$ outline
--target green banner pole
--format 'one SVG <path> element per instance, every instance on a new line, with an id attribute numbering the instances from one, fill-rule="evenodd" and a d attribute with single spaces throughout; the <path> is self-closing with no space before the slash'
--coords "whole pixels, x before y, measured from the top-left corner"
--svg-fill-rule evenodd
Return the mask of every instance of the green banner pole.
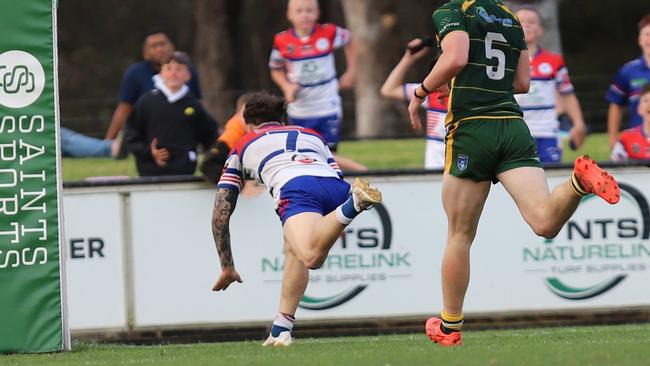
<path id="1" fill-rule="evenodd" d="M 3 31 L 0 41 L 0 352 L 50 352 L 70 349 L 70 339 L 67 324 L 65 285 L 65 253 L 62 244 L 60 157 L 59 159 L 59 130 L 56 26 L 56 0 L 5 0 L 0 3 L 0 21 Z"/>

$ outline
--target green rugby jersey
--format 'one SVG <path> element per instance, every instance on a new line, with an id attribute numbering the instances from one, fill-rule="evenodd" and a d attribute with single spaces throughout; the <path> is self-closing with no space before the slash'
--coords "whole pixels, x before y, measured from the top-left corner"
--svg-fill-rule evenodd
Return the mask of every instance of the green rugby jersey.
<path id="1" fill-rule="evenodd" d="M 523 114 L 513 95 L 513 81 L 521 51 L 527 49 L 522 28 L 516 16 L 498 0 L 451 0 L 432 13 L 439 44 L 448 33 L 455 31 L 464 31 L 469 35 L 470 45 L 467 66 L 452 80 L 446 124 L 462 120 L 482 118 L 503 118 L 522 117 Z"/>

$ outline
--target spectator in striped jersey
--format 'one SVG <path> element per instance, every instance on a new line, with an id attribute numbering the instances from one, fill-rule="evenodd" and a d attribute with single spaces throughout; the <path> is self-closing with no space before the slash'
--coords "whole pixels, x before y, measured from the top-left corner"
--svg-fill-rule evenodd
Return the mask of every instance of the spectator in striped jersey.
<path id="1" fill-rule="evenodd" d="M 536 143 L 538 153 L 542 163 L 561 163 L 562 151 L 559 139 L 559 123 L 556 110 L 558 94 L 563 107 L 573 123 L 569 136 L 572 147 L 579 148 L 585 140 L 586 128 L 579 102 L 577 98 L 562 56 L 544 49 L 539 46 L 544 30 L 539 12 L 533 7 L 521 7 L 516 13 L 522 25 L 529 54 L 531 71 L 531 85 L 528 93 L 514 95 L 524 113 L 524 118 Z"/>

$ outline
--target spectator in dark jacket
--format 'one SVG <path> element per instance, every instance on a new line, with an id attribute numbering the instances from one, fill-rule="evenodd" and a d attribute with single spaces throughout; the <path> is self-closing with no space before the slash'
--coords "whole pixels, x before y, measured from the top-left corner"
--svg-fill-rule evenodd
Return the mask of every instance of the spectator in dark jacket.
<path id="1" fill-rule="evenodd" d="M 191 78 L 189 58 L 184 52 L 174 52 L 168 60 L 163 63 L 160 74 L 155 77 L 155 89 L 143 95 L 134 106 L 134 111 L 128 116 L 125 138 L 126 148 L 135 155 L 139 176 L 151 176 L 193 174 L 196 168 L 197 158 L 197 148 L 199 144 L 207 147 L 211 145 L 217 136 L 217 123 L 205 110 L 199 100 L 195 98 L 186 84 Z"/>
<path id="2" fill-rule="evenodd" d="M 115 139 L 124 126 L 127 117 L 140 97 L 154 88 L 153 76 L 159 73 L 161 68 L 162 62 L 168 59 L 175 50 L 174 45 L 165 31 L 158 29 L 153 29 L 146 33 L 143 42 L 142 50 L 143 60 L 129 66 L 123 76 L 118 97 L 118 104 L 114 112 L 105 137 L 106 139 L 111 140 Z M 202 97 L 198 75 L 194 67 L 190 65 L 191 78 L 187 83 L 194 97 L 200 100 Z"/>

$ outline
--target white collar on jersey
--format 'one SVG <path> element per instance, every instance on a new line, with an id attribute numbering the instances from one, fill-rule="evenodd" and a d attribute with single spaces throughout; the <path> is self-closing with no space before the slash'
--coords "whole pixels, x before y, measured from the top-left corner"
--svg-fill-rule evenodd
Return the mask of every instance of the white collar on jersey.
<path id="1" fill-rule="evenodd" d="M 154 84 L 156 88 L 162 92 L 166 96 L 168 103 L 174 103 L 182 98 L 189 93 L 189 88 L 185 83 L 177 92 L 172 92 L 165 84 L 162 78 L 159 74 L 153 75 Z"/>

